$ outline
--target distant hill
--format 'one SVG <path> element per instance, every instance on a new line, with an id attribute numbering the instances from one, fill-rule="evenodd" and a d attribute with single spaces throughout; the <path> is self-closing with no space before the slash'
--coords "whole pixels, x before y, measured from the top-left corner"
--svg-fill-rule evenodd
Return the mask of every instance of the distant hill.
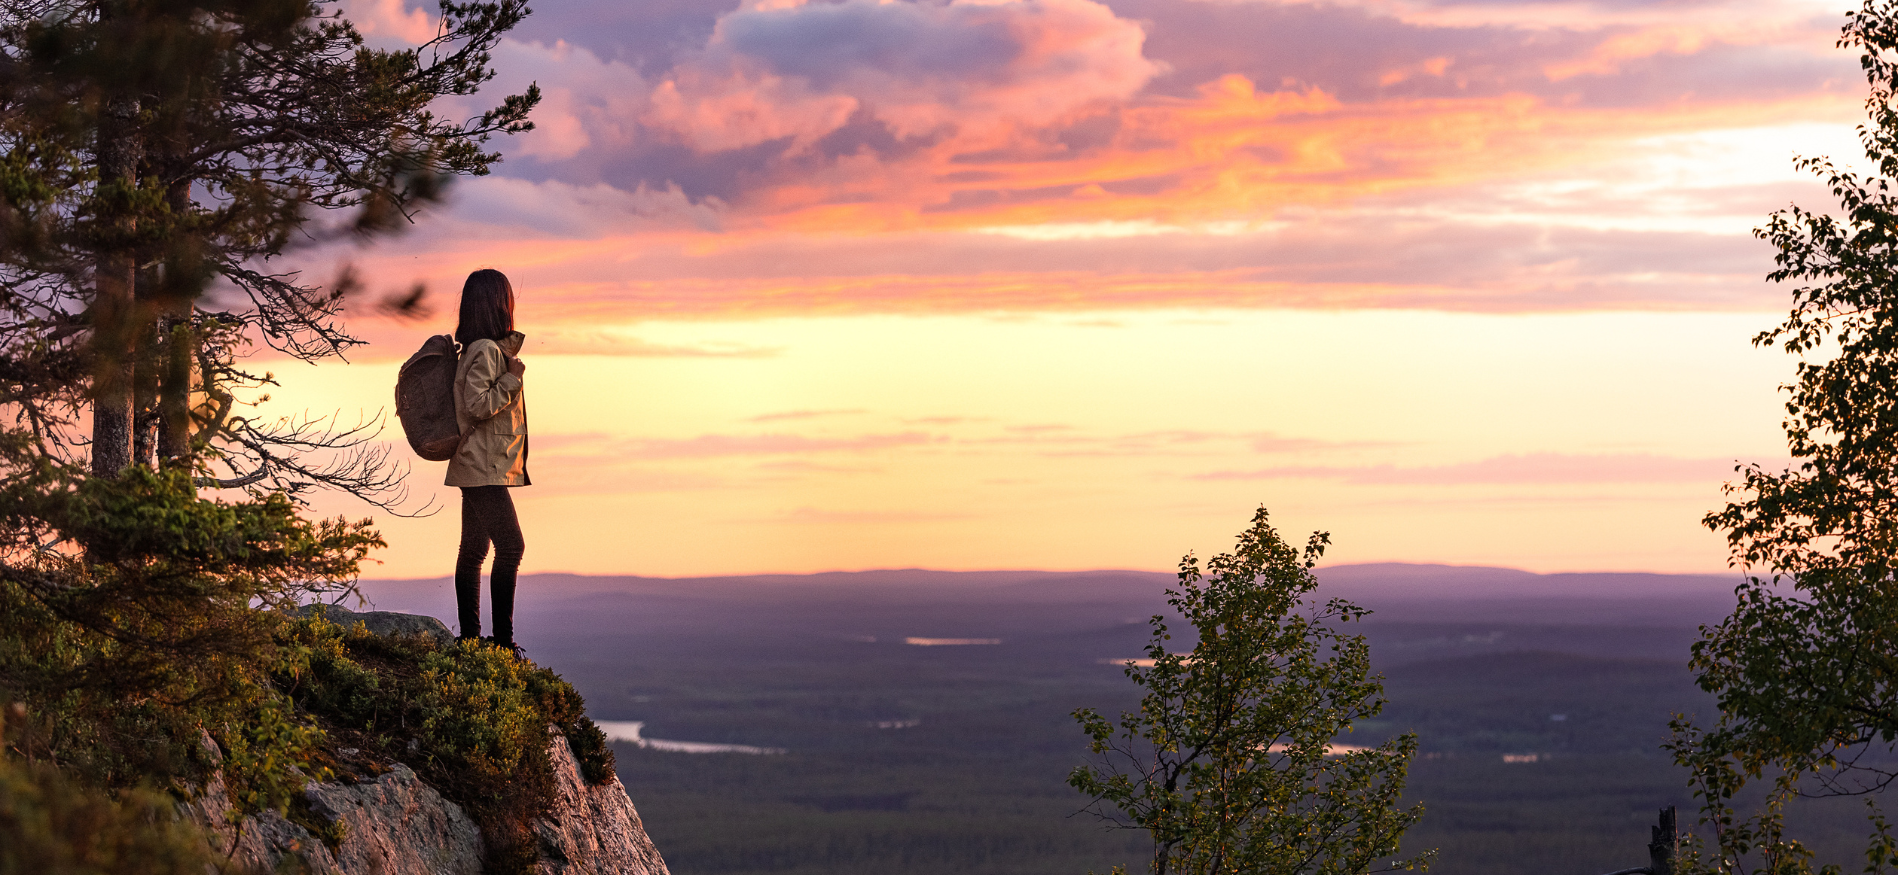
<path id="1" fill-rule="evenodd" d="M 1377 611 L 1379 620 L 1421 622 L 1477 621 L 1582 625 L 1614 625 L 1691 626 L 1716 622 L 1730 612 L 1739 575 L 1680 575 L 1641 573 L 1566 573 L 1545 575 L 1505 568 L 1381 563 L 1319 568 L 1322 594 L 1346 598 Z"/>
<path id="2" fill-rule="evenodd" d="M 715 605 L 727 621 L 752 614 L 774 626 L 788 618 L 783 611 L 828 625 L 852 615 L 910 609 L 961 614 L 987 607 L 1072 605 L 1076 621 L 1145 616 L 1164 609 L 1164 591 L 1175 579 L 1170 573 L 1110 570 L 1079 572 L 1003 571 L 963 572 L 897 569 L 815 574 L 671 578 L 537 574 L 522 578 L 519 613 L 525 626 L 547 611 L 564 616 L 563 625 L 624 622 L 619 612 L 696 612 Z M 1738 575 L 1679 575 L 1636 573 L 1586 573 L 1542 574 L 1496 567 L 1381 563 L 1318 568 L 1321 596 L 1346 598 L 1372 610 L 1377 623 L 1467 622 L 1688 627 L 1719 621 L 1731 608 Z M 450 578 L 364 581 L 361 588 L 376 608 L 454 617 L 454 598 Z"/>

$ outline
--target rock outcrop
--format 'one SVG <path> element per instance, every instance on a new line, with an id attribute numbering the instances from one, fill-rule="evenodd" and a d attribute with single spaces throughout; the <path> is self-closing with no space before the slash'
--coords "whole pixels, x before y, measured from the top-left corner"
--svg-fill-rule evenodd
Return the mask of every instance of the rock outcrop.
<path id="1" fill-rule="evenodd" d="M 214 780 L 200 798 L 186 806 L 187 813 L 214 831 L 222 846 L 217 849 L 240 865 L 260 872 L 305 871 L 319 875 L 482 875 L 483 844 L 476 823 L 459 807 L 425 784 L 407 767 L 399 764 L 376 779 L 353 784 L 311 783 L 304 792 L 312 813 L 331 824 L 341 824 L 342 838 L 333 847 L 309 830 L 274 813 L 255 816 L 234 827 L 230 822 L 231 801 L 221 780 Z M 645 831 L 634 806 L 616 776 L 594 787 L 586 784 L 564 737 L 554 732 L 550 748 L 557 788 L 553 811 L 532 826 L 539 845 L 539 872 L 543 875 L 670 875 L 664 861 Z"/>
<path id="2" fill-rule="evenodd" d="M 397 763 L 349 770 L 357 779 L 349 782 L 312 782 L 304 787 L 301 824 L 271 811 L 233 823 L 233 803 L 222 777 L 214 778 L 198 798 L 182 807 L 185 814 L 210 829 L 218 851 L 245 870 L 260 872 L 306 872 L 315 875 L 483 875 L 484 847 L 480 829 L 468 813 L 421 780 L 410 767 Z M 617 776 L 589 787 L 567 741 L 556 726 L 549 726 L 549 753 L 556 787 L 550 812 L 530 826 L 537 842 L 539 875 L 670 875 Z M 388 636 L 427 635 L 446 642 L 453 636 L 437 618 L 392 612 L 355 612 L 336 606 L 303 606 L 299 616 L 322 610 L 330 621 L 347 628 L 361 622 L 371 633 Z M 215 760 L 220 754 L 208 733 L 201 739 Z"/>
<path id="3" fill-rule="evenodd" d="M 565 738 L 554 732 L 551 752 L 557 787 L 554 810 L 533 828 L 539 841 L 542 873 L 551 875 L 669 875 L 664 861 L 644 830 L 638 814 L 616 775 L 599 785 L 587 786 Z"/>
<path id="4" fill-rule="evenodd" d="M 223 845 L 218 850 L 246 868 L 262 872 L 305 871 L 322 875 L 423 875 L 482 875 L 482 844 L 477 826 L 465 812 L 422 782 L 407 766 L 398 765 L 374 780 L 353 784 L 312 783 L 303 791 L 313 813 L 342 828 L 343 839 L 333 848 L 302 826 L 272 812 L 253 817 L 235 826 L 229 822 L 231 802 L 220 780 L 214 780 L 203 795 L 186 809 L 213 830 Z"/>
<path id="5" fill-rule="evenodd" d="M 307 616 L 320 610 L 330 622 L 347 629 L 361 622 L 370 633 L 386 636 L 424 634 L 443 642 L 452 641 L 453 635 L 442 621 L 432 616 L 386 611 L 357 612 L 335 605 L 304 605 L 293 612 L 298 616 Z"/>
<path id="6" fill-rule="evenodd" d="M 304 790 L 314 815 L 344 827 L 344 839 L 331 854 L 336 871 L 346 873 L 437 873 L 441 875 L 480 875 L 483 844 L 477 826 L 463 810 L 428 787 L 406 766 L 399 765 L 374 781 L 352 785 L 314 784 Z"/>

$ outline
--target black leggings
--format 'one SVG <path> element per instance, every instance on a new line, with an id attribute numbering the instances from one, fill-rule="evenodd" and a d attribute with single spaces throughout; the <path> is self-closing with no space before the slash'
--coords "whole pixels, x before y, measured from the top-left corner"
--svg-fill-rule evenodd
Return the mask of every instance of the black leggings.
<path id="1" fill-rule="evenodd" d="M 495 556 L 490 580 L 493 605 L 493 639 L 501 645 L 513 645 L 513 611 L 517 572 L 524 550 L 524 540 L 508 487 L 502 486 L 462 487 L 462 531 L 455 571 L 455 580 L 461 637 L 473 638 L 480 635 L 480 574 L 490 543 L 494 544 Z"/>

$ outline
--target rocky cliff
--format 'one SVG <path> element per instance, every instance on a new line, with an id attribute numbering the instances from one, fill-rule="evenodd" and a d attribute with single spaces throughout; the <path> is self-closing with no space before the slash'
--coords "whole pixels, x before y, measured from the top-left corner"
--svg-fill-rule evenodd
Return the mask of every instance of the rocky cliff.
<path id="1" fill-rule="evenodd" d="M 462 809 L 422 782 L 410 768 L 399 764 L 376 779 L 353 784 L 311 783 L 304 792 L 312 812 L 332 825 L 341 824 L 340 839 L 333 847 L 308 829 L 271 812 L 234 825 L 227 818 L 232 805 L 220 781 L 212 783 L 203 796 L 186 807 L 189 814 L 214 832 L 223 846 L 217 849 L 242 867 L 261 872 L 300 871 L 332 875 L 482 875 L 483 844 L 476 824 Z M 617 778 L 587 787 L 564 738 L 552 733 L 551 751 L 559 789 L 554 810 L 534 824 L 541 875 L 669 875 L 665 862 L 645 832 L 635 808 Z"/>
<path id="2" fill-rule="evenodd" d="M 429 786 L 409 767 L 395 762 L 349 782 L 312 782 L 305 787 L 300 823 L 270 811 L 233 824 L 231 799 L 221 779 L 214 779 L 197 799 L 185 806 L 185 813 L 212 831 L 220 854 L 247 870 L 261 872 L 301 871 L 328 875 L 483 875 L 484 845 L 479 827 L 464 809 Z M 549 752 L 556 790 L 550 810 L 531 824 L 539 875 L 669 875 L 666 864 L 644 830 L 634 806 L 615 775 L 589 786 L 566 738 L 554 727 L 549 728 Z M 331 611 L 333 620 L 362 624 L 376 634 L 429 634 L 447 638 L 447 630 L 431 617 Z"/>

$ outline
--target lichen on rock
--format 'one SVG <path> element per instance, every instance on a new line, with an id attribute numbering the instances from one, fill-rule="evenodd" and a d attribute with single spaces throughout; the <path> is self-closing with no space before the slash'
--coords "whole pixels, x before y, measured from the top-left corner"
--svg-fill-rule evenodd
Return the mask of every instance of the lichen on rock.
<path id="1" fill-rule="evenodd" d="M 287 693 L 325 732 L 320 766 L 288 809 L 240 814 L 220 773 L 184 811 L 215 833 L 221 852 L 241 869 L 347 875 L 426 873 L 433 875 L 669 875 L 616 774 L 599 730 L 584 715 L 578 694 L 558 676 L 504 650 L 470 642 L 447 641 L 428 627 L 435 619 L 382 612 L 380 617 L 328 608 L 304 613 L 286 629 L 287 639 L 302 650 L 301 668 L 279 679 Z M 204 740 L 214 761 L 222 757 L 207 734 Z"/>
<path id="2" fill-rule="evenodd" d="M 594 786 L 586 783 L 564 736 L 552 731 L 550 752 L 557 788 L 553 810 L 535 823 L 534 830 L 539 843 L 541 873 L 552 875 L 669 875 L 667 867 L 645 830 L 633 804 L 616 775 Z"/>
<path id="3" fill-rule="evenodd" d="M 303 790 L 311 810 L 331 824 L 340 824 L 341 840 L 332 848 L 323 838 L 276 812 L 264 812 L 233 824 L 229 816 L 231 805 L 220 778 L 205 788 L 205 793 L 186 807 L 186 812 L 210 829 L 225 844 L 219 850 L 241 869 L 269 872 L 302 870 L 317 875 L 386 875 L 413 873 L 433 875 L 482 875 L 483 846 L 477 825 L 463 810 L 420 781 L 413 771 L 399 764 L 378 778 L 358 784 L 312 783 Z"/>
<path id="4" fill-rule="evenodd" d="M 453 640 L 453 634 L 442 621 L 431 616 L 390 611 L 353 611 L 338 605 L 305 605 L 294 612 L 295 617 L 304 618 L 320 613 L 330 622 L 344 629 L 348 629 L 359 623 L 370 633 L 382 636 L 425 635 L 444 643 Z"/>
<path id="5" fill-rule="evenodd" d="M 398 764 L 376 779 L 350 784 L 317 781 L 304 788 L 310 811 L 330 824 L 342 824 L 341 839 L 332 847 L 321 836 L 275 812 L 265 812 L 235 824 L 229 818 L 231 803 L 220 778 L 214 780 L 199 798 L 185 806 L 186 814 L 211 830 L 224 845 L 217 849 L 240 868 L 268 872 L 298 870 L 327 875 L 483 875 L 483 849 L 479 828 L 463 809 L 428 786 L 408 767 Z M 530 868 L 541 875 L 670 875 L 662 857 L 645 832 L 635 807 L 616 777 L 599 784 L 587 785 L 563 735 L 548 728 L 557 789 L 552 810 L 532 824 L 538 858 Z"/>

